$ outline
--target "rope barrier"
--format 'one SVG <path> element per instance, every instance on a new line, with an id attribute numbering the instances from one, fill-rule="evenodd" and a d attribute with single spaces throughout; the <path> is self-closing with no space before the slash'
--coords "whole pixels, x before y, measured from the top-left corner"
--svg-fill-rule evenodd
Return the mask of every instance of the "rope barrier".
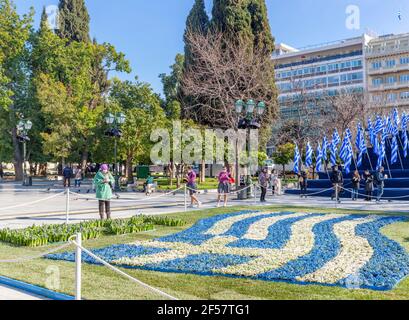
<path id="1" fill-rule="evenodd" d="M 381 199 L 386 200 L 393 199 L 391 200 L 396 199 L 404 199 L 409 198 L 409 195 L 405 195 L 407 196 L 391 197 L 382 197 Z M 352 189 L 348 189 L 341 187 L 339 187 L 345 191 L 351 192 L 352 194 L 353 190 Z M 358 193 L 358 194 L 360 196 L 367 197 L 369 196 L 364 194 Z M 377 199 L 377 197 L 375 196 L 371 196 L 372 199 Z"/>
<path id="2" fill-rule="evenodd" d="M 171 300 L 178 300 L 178 299 L 164 292 L 145 283 L 131 276 L 117 268 L 113 266 L 101 258 L 97 256 L 90 251 L 85 248 L 81 245 L 79 245 L 76 241 L 72 240 L 73 236 L 70 240 L 70 242 L 79 248 L 93 258 L 102 264 L 106 267 L 119 274 L 131 281 L 136 283 L 141 286 L 159 294 Z"/>
<path id="3" fill-rule="evenodd" d="M 8 260 L 0 260 L 0 263 L 8 264 L 21 263 L 25 262 L 30 261 L 41 258 L 47 255 L 55 253 L 72 245 L 71 243 L 66 243 L 66 244 L 50 250 L 46 252 L 32 256 L 19 258 Z"/>
<path id="4" fill-rule="evenodd" d="M 150 200 L 154 200 L 165 197 L 173 194 L 180 190 L 184 189 L 184 187 L 180 187 L 182 188 L 176 189 L 168 193 L 163 194 L 155 197 L 147 197 L 143 199 L 113 199 L 110 201 L 115 202 L 142 202 Z M 69 193 L 75 195 L 78 197 L 88 201 L 95 201 L 106 200 L 104 199 L 91 198 L 81 194 L 69 191 L 71 192 Z"/>
<path id="5" fill-rule="evenodd" d="M 3 208 L 0 208 L 0 211 L 4 211 L 12 209 L 24 207 L 39 203 L 50 200 L 59 196 L 60 196 L 67 193 L 65 191 L 60 193 L 41 199 L 23 204 L 12 206 L 7 207 Z"/>

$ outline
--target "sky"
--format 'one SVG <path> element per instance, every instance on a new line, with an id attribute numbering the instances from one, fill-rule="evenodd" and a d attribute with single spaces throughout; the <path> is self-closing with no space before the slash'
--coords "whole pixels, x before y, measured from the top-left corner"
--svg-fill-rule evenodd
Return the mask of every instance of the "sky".
<path id="1" fill-rule="evenodd" d="M 150 83 L 155 92 L 162 94 L 162 85 L 158 76 L 162 73 L 168 73 L 177 53 L 183 53 L 184 48 L 183 37 L 186 19 L 195 0 L 85 0 L 91 19 L 91 36 L 101 42 L 108 42 L 112 44 L 120 51 L 124 52 L 131 63 L 133 69 L 131 74 L 117 74 L 122 79 L 133 80 L 137 76 L 139 80 Z M 385 34 L 409 32 L 409 1 L 403 0 L 266 0 L 272 33 L 278 43 L 282 42 L 297 48 L 358 36 L 369 30 L 380 35 Z M 28 12 L 31 6 L 36 10 L 35 27 L 39 25 L 40 15 L 44 6 L 57 5 L 59 0 L 15 0 L 19 14 Z M 346 24 L 347 19 L 356 14 L 359 7 L 359 25 L 355 23 L 355 29 L 348 28 Z M 211 13 L 212 0 L 205 0 L 208 12 Z M 354 6 L 354 12 L 347 14 L 347 8 L 350 4 Z"/>

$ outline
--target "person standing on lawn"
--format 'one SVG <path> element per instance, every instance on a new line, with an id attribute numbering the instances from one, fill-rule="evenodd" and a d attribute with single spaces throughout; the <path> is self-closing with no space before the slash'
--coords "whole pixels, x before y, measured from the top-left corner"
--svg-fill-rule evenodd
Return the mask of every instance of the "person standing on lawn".
<path id="1" fill-rule="evenodd" d="M 196 172 L 192 169 L 194 168 L 190 166 L 189 168 L 188 166 L 188 172 L 186 177 L 187 181 L 187 186 L 191 200 L 191 203 L 190 208 L 193 208 L 196 203 L 199 209 L 200 208 L 202 204 L 197 198 L 196 193 L 197 195 L 197 185 L 196 181 L 197 177 Z"/>
<path id="2" fill-rule="evenodd" d="M 227 167 L 224 167 L 222 171 L 219 175 L 218 178 L 219 183 L 218 188 L 218 202 L 217 207 L 221 207 L 220 206 L 222 195 L 224 198 L 224 207 L 227 207 L 228 200 L 228 196 L 230 192 L 230 175 L 228 171 Z"/>
<path id="3" fill-rule="evenodd" d="M 334 190 L 334 192 L 331 198 L 333 199 L 336 198 L 336 200 L 339 204 L 341 202 L 340 197 L 341 194 L 343 189 L 344 180 L 342 172 L 339 170 L 339 166 L 337 165 L 333 167 L 333 170 L 330 177 L 330 180 L 333 186 Z"/>
<path id="4" fill-rule="evenodd" d="M 276 170 L 273 170 L 271 175 L 270 178 L 270 185 L 272 189 L 272 194 L 274 197 L 277 193 L 279 196 L 278 184 L 279 186 L 279 178 L 277 174 Z"/>
<path id="5" fill-rule="evenodd" d="M 94 183 L 96 190 L 96 196 L 99 201 L 99 212 L 101 220 L 104 220 L 106 214 L 107 221 L 111 219 L 111 208 L 110 203 L 113 195 L 112 191 L 115 180 L 113 176 L 109 171 L 109 168 L 107 164 L 103 164 L 100 168 L 100 171 L 96 175 L 94 179 Z"/>

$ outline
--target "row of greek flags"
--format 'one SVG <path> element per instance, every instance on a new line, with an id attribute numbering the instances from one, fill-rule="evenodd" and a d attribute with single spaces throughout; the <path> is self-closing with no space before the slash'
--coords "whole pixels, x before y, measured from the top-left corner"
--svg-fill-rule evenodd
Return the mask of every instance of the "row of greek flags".
<path id="1" fill-rule="evenodd" d="M 374 118 L 368 118 L 366 130 L 360 122 L 357 127 L 357 133 L 355 141 L 350 129 L 346 129 L 342 139 L 336 128 L 333 133 L 331 143 L 325 135 L 321 142 L 317 143 L 316 152 L 308 141 L 305 154 L 305 167 L 309 168 L 313 166 L 314 151 L 315 153 L 316 171 L 321 173 L 323 163 L 330 162 L 333 167 L 338 163 L 338 157 L 343 161 L 346 174 L 350 173 L 353 161 L 358 169 L 361 167 L 363 162 L 363 158 L 366 153 L 369 157 L 367 138 L 369 138 L 369 142 L 378 158 L 376 169 L 382 167 L 384 162 L 389 163 L 386 153 L 386 147 L 387 143 L 391 143 L 391 150 L 390 165 L 395 164 L 400 156 L 398 141 L 402 146 L 405 158 L 407 158 L 409 149 L 408 128 L 409 115 L 405 113 L 399 114 L 398 110 L 394 109 L 393 113 L 383 118 L 379 115 Z M 295 147 L 294 168 L 295 173 L 300 173 L 300 164 L 302 160 L 301 154 L 297 144 Z"/>

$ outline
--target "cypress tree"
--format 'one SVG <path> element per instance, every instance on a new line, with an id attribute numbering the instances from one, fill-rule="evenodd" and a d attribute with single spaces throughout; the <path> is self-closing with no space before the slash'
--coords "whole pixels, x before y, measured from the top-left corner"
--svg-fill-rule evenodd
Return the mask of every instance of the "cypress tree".
<path id="1" fill-rule="evenodd" d="M 195 33 L 206 34 L 208 30 L 209 26 L 209 18 L 206 11 L 204 0 L 195 0 L 194 6 L 192 8 L 188 16 L 186 23 L 186 28 L 184 36 L 185 46 L 185 68 L 189 66 L 192 63 L 194 63 L 194 58 L 191 53 L 187 36 L 189 32 Z"/>
<path id="2" fill-rule="evenodd" d="M 59 7 L 59 15 L 58 24 L 59 28 L 58 33 L 61 38 L 65 38 L 71 41 L 84 42 L 90 42 L 90 34 L 89 36 L 90 29 L 89 27 L 90 19 L 84 0 L 60 0 Z"/>
<path id="3" fill-rule="evenodd" d="M 270 55 L 274 50 L 275 45 L 275 41 L 271 33 L 271 29 L 268 18 L 267 13 L 267 8 L 264 0 L 251 0 L 249 4 L 248 9 L 251 15 L 252 19 L 251 25 L 254 38 L 254 44 L 255 48 L 262 49 L 265 53 Z"/>
<path id="4" fill-rule="evenodd" d="M 251 26 L 252 18 L 250 13 L 247 8 L 249 0 L 214 0 L 213 2 L 212 19 L 211 26 L 213 30 L 220 31 L 226 35 L 231 35 L 238 36 L 242 40 L 254 41 Z"/>

